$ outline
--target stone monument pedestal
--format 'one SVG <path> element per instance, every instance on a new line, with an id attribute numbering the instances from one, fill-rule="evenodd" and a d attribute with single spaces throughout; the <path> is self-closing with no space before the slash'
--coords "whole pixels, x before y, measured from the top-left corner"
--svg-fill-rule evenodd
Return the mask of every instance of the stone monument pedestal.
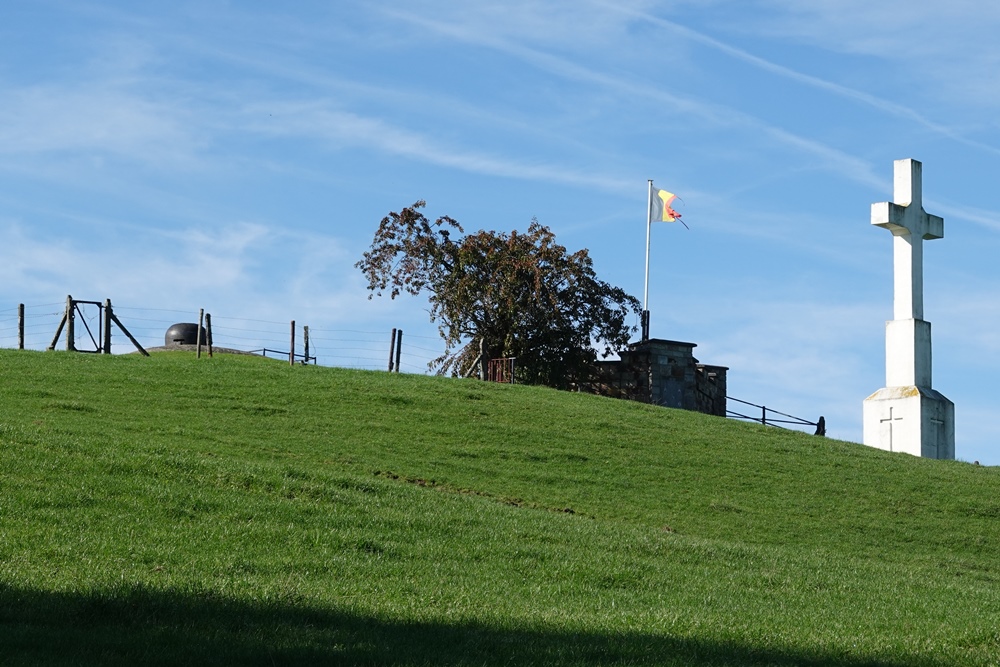
<path id="1" fill-rule="evenodd" d="M 925 458 L 955 460 L 954 419 L 954 403 L 935 390 L 911 385 L 882 388 L 865 399 L 863 406 L 863 444 L 888 451 L 901 452 Z"/>

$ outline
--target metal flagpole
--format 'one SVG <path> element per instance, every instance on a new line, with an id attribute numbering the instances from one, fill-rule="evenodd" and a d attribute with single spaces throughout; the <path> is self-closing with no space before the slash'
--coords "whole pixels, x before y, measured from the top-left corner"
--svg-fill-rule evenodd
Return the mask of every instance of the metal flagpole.
<path id="1" fill-rule="evenodd" d="M 642 337 L 642 341 L 649 340 L 649 318 L 648 303 L 649 269 L 650 234 L 651 226 L 651 214 L 653 190 L 653 181 L 649 178 L 648 183 L 647 216 L 646 251 L 645 262 L 645 277 L 643 307 L 641 318 Z"/>

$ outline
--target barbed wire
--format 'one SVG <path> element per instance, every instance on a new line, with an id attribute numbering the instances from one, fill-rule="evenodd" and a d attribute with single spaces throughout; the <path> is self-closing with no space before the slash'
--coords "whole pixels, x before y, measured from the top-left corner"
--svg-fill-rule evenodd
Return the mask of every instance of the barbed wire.
<path id="1" fill-rule="evenodd" d="M 48 304 L 44 304 L 26 305 L 24 306 L 26 310 L 28 309 L 46 307 L 63 306 L 65 305 L 65 301 L 61 302 L 57 302 Z M 17 306 L 0 310 L 0 313 L 7 312 L 15 312 L 19 309 Z"/>
<path id="2" fill-rule="evenodd" d="M 127 311 L 136 310 L 159 312 L 165 312 L 189 314 L 191 311 L 186 310 L 174 309 L 147 308 L 149 307 L 140 308 L 125 306 L 113 305 L 114 309 Z"/>
<path id="3" fill-rule="evenodd" d="M 305 325 L 309 328 L 309 355 L 317 364 L 358 369 L 385 370 L 396 352 L 390 350 L 391 330 L 377 331 L 348 328 L 314 327 L 296 321 L 295 354 L 300 357 L 305 351 Z M 66 330 L 61 330 L 59 340 L 53 340 L 65 315 L 65 301 L 24 306 L 23 321 L 18 322 L 19 307 L 0 308 L 0 348 L 16 348 L 21 344 L 28 350 L 44 350 L 51 346 L 65 349 Z M 212 315 L 212 346 L 248 352 L 286 355 L 291 342 L 290 322 Z M 190 320 L 196 319 L 196 309 L 186 310 L 115 305 L 113 310 L 135 339 L 145 348 L 157 348 L 165 345 L 165 331 L 178 321 L 166 314 L 184 314 Z M 428 363 L 445 352 L 442 338 L 406 333 L 401 340 L 399 369 L 417 373 L 429 373 Z M 73 345 L 80 350 L 100 349 L 104 334 L 100 305 L 79 303 Z M 112 349 L 117 353 L 123 349 L 132 350 L 132 342 L 113 324 L 110 334 Z M 413 341 L 439 341 L 442 347 L 434 348 Z"/>
<path id="4" fill-rule="evenodd" d="M 349 329 L 331 329 L 320 327 L 314 327 L 310 326 L 310 332 L 345 333 L 351 333 L 367 335 L 383 335 L 385 331 L 365 331 Z"/>
<path id="5" fill-rule="evenodd" d="M 425 336 L 413 334 L 406 334 L 408 337 L 426 340 L 441 340 L 441 335 L 435 336 Z"/>

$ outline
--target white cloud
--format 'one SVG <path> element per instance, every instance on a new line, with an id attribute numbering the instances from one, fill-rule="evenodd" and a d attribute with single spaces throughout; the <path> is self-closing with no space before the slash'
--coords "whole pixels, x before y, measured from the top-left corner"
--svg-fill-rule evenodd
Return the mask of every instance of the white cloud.
<path id="1" fill-rule="evenodd" d="M 78 237 L 71 241 L 54 237 L 43 230 L 29 232 L 22 225 L 9 223 L 0 227 L 0 247 L 5 248 L 0 276 L 4 283 L 21 285 L 26 292 L 20 299 L 47 299 L 69 292 L 80 298 L 98 300 L 113 294 L 122 299 L 150 299 L 159 303 L 179 301 L 205 291 L 207 285 L 216 290 L 231 290 L 247 282 L 251 252 L 265 240 L 266 230 L 258 225 L 236 225 L 213 233 L 200 230 L 148 235 L 129 230 L 131 245 L 88 242 Z"/>
<path id="2" fill-rule="evenodd" d="M 801 136 L 730 107 L 671 92 L 664 86 L 651 85 L 645 80 L 632 79 L 622 72 L 606 73 L 579 64 L 568 59 L 497 37 L 470 31 L 467 26 L 443 23 L 411 14 L 395 13 L 396 18 L 450 37 L 505 52 L 541 69 L 567 79 L 584 82 L 607 88 L 636 99 L 643 99 L 659 104 L 662 114 L 669 109 L 693 122 L 721 127 L 746 129 L 762 132 L 780 144 L 808 156 L 816 165 L 836 171 L 844 178 L 869 186 L 879 185 L 882 181 L 875 176 L 869 163 L 852 155 L 807 137 Z"/>
<path id="3" fill-rule="evenodd" d="M 581 46 L 592 48 L 611 46 L 628 37 L 629 26 L 620 13 L 603 3 L 590 0 L 580 0 L 571 5 L 561 2 L 530 0 L 481 1 L 469 3 L 456 3 L 445 0 L 424 0 L 417 2 L 409 1 L 395 4 L 406 9 L 382 8 L 384 14 L 395 18 L 420 16 L 431 17 L 433 21 L 447 23 L 473 40 L 486 40 L 495 38 L 545 44 L 550 48 L 568 47 L 575 50 Z M 623 0 L 622 4 L 639 10 L 653 3 L 648 0 Z"/>
<path id="4" fill-rule="evenodd" d="M 20 225 L 9 220 L 0 224 L 0 284 L 7 286 L 17 286 L 23 293 L 12 295 L 14 300 L 30 303 L 34 301 L 50 301 L 61 296 L 73 285 L 73 276 L 85 276 L 92 263 L 74 247 L 74 241 L 67 239 L 41 239 L 31 234 Z"/>
<path id="5" fill-rule="evenodd" d="M 328 286 L 342 281 L 350 266 L 338 239 L 274 229 L 255 223 L 238 223 L 215 228 L 141 232 L 133 228 L 119 228 L 118 241 L 63 241 L 41 230 L 28 231 L 23 225 L 8 221 L 0 226 L 0 281 L 5 285 L 18 285 L 21 293 L 4 290 L 9 299 L 26 303 L 48 301 L 71 292 L 76 298 L 99 300 L 106 298 L 143 307 L 190 308 L 199 302 L 229 303 L 244 316 L 258 307 L 255 303 L 270 302 L 285 310 L 340 297 Z M 329 296 L 317 297 L 320 290 Z"/>
<path id="6" fill-rule="evenodd" d="M 279 120 L 273 123 L 251 122 L 246 126 L 249 130 L 263 134 L 323 139 L 336 149 L 352 146 L 366 147 L 390 155 L 402 156 L 416 161 L 480 174 L 598 188 L 609 191 L 627 192 L 633 189 L 633 184 L 620 178 L 569 169 L 560 165 L 494 156 L 461 147 L 449 147 L 443 142 L 411 130 L 405 129 L 383 120 L 333 108 L 318 102 L 288 103 L 275 102 L 249 106 L 244 110 L 247 117 L 262 117 L 265 109 Z"/>
<path id="7" fill-rule="evenodd" d="M 793 69 L 758 56 L 675 22 L 658 17 L 648 12 L 601 2 L 603 6 L 634 18 L 646 20 L 660 28 L 665 28 L 675 35 L 729 55 L 735 59 L 776 75 L 870 107 L 888 115 L 908 121 L 966 145 L 1000 155 L 999 148 L 968 138 L 949 126 L 933 121 L 917 111 L 898 102 Z M 822 3 L 796 3 L 791 11 L 798 11 L 805 7 L 807 12 L 823 7 Z M 828 37 L 826 17 L 818 20 L 824 35 Z M 858 26 L 854 19 L 848 23 L 857 32 Z M 839 19 L 845 12 L 839 6 L 836 14 Z M 872 3 L 862 3 L 867 8 L 872 8 Z M 817 23 L 808 21 L 807 25 L 814 27 Z M 888 54 L 879 52 L 883 56 Z"/>
<path id="8" fill-rule="evenodd" d="M 9 87 L 1 92 L 5 101 L 0 107 L 0 155 L 15 156 L 52 153 L 85 153 L 115 156 L 146 163 L 188 161 L 198 144 L 183 115 L 177 108 L 154 102 L 139 95 L 97 84 L 82 87 L 47 84 L 18 89 Z"/>
<path id="9" fill-rule="evenodd" d="M 910 0 L 882 0 L 878 2 L 863 0 L 816 0 L 806 3 L 789 0 L 761 0 L 755 4 L 765 11 L 759 13 L 770 34 L 786 35 L 821 43 L 827 47 L 836 50 L 870 53 L 889 58 L 908 58 L 921 53 L 936 57 L 946 53 L 954 55 L 957 40 L 966 39 L 970 32 L 995 32 L 1000 23 L 1000 7 L 977 0 L 925 0 L 917 2 Z M 965 43 L 963 51 L 970 54 L 995 47 Z"/>
<path id="10" fill-rule="evenodd" d="M 862 0 L 821 0 L 806 2 L 795 0 L 762 0 L 755 3 L 760 11 L 747 11 L 746 3 L 740 3 L 742 24 L 729 24 L 731 29 L 759 35 L 789 39 L 835 52 L 875 56 L 900 65 L 897 75 L 909 87 L 922 90 L 924 98 L 956 111 L 970 104 L 983 105 L 995 111 L 1000 104 L 1000 94 L 992 83 L 1000 57 L 1000 45 L 995 38 L 1000 28 L 1000 6 L 975 0 L 926 1 L 888 0 L 873 2 Z"/>
<path id="11" fill-rule="evenodd" d="M 973 207 L 958 205 L 939 206 L 940 210 L 946 211 L 949 219 L 965 220 L 976 224 L 993 231 L 1000 231 L 1000 213 L 993 211 Z M 925 207 L 937 207 L 933 200 L 929 200 Z"/>

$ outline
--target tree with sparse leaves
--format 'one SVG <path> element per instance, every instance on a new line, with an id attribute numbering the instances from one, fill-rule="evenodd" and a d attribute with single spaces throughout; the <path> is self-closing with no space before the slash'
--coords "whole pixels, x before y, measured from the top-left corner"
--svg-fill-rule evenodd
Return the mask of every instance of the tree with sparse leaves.
<path id="1" fill-rule="evenodd" d="M 431 223 L 420 210 L 426 202 L 420 201 L 382 219 L 371 247 L 356 265 L 368 279 L 371 296 L 428 293 L 431 321 L 436 321 L 447 348 L 444 355 L 430 363 L 439 373 L 456 375 L 481 374 L 490 358 L 515 357 L 517 382 L 566 388 L 590 378 L 599 353 L 605 357 L 627 345 L 634 328 L 626 324 L 630 314 L 639 314 L 639 301 L 622 290 L 597 279 L 587 249 L 571 253 L 555 242 L 554 233 L 533 219 L 526 233 L 481 231 L 467 235 L 457 221 L 444 215 Z"/>

